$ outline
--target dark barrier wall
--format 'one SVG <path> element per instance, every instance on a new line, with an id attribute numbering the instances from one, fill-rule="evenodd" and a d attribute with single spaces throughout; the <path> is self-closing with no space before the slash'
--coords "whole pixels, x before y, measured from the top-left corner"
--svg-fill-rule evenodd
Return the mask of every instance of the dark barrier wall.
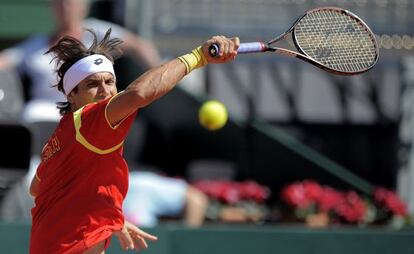
<path id="1" fill-rule="evenodd" d="M 313 230 L 305 228 L 280 226 L 276 227 L 242 226 L 209 226 L 198 229 L 189 229 L 173 225 L 154 228 L 148 231 L 158 236 L 159 240 L 154 243 L 150 243 L 150 248 L 142 253 L 155 254 L 236 254 L 246 254 L 259 253 L 268 254 L 272 253 L 295 254 L 386 254 L 414 254 L 414 246 L 411 241 L 414 237 L 414 230 L 397 231 L 378 229 L 341 228 L 318 230 Z M 26 224 L 7 224 L 1 223 L 0 228 L 1 253 L 14 254 L 28 253 L 30 225 Z M 133 253 L 122 251 L 118 246 L 118 242 L 113 240 L 107 254 Z"/>

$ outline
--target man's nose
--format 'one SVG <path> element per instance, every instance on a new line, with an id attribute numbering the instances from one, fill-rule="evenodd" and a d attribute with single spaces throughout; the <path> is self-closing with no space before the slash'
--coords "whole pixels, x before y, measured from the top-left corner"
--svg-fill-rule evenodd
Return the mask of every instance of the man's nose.
<path id="1" fill-rule="evenodd" d="M 110 91 L 110 86 L 106 85 L 103 81 L 100 87 L 99 94 L 99 95 L 103 95 L 104 96 L 109 95 L 111 90 Z"/>

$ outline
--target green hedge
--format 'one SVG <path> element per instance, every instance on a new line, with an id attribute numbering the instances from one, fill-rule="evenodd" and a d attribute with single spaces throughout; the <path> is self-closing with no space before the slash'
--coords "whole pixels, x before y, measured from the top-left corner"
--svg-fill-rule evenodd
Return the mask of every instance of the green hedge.
<path id="1" fill-rule="evenodd" d="M 0 1 L 0 38 L 15 39 L 23 38 L 31 34 L 38 32 L 47 32 L 54 28 L 54 21 L 50 11 L 48 1 L 39 1 L 41 0 L 31 1 L 14 0 L 12 1 Z"/>

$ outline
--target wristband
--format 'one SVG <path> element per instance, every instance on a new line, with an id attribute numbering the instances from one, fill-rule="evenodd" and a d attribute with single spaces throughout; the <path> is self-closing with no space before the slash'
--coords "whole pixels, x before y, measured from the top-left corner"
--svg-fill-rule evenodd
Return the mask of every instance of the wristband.
<path id="1" fill-rule="evenodd" d="M 202 51 L 202 50 L 201 46 L 192 51 L 191 53 L 178 57 L 178 59 L 182 62 L 183 62 L 186 67 L 186 74 L 190 73 L 193 70 L 201 67 L 207 64 L 208 62 Z"/>

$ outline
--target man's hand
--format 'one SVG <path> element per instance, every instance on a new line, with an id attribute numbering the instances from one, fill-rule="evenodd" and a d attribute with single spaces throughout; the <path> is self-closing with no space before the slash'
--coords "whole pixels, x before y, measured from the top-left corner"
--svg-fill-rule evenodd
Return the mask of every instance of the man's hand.
<path id="1" fill-rule="evenodd" d="M 237 49 L 238 49 L 240 45 L 240 41 L 238 37 L 229 38 L 222 36 L 214 36 L 209 40 L 205 42 L 202 46 L 202 50 L 204 54 L 204 55 L 209 63 L 224 63 L 229 61 L 234 60 L 237 54 Z M 217 44 L 219 47 L 219 55 L 215 57 L 212 57 L 209 53 L 209 47 L 213 44 Z"/>
<path id="2" fill-rule="evenodd" d="M 115 231 L 114 234 L 118 239 L 123 250 L 133 250 L 140 251 L 149 247 L 147 243 L 146 240 L 150 240 L 154 241 L 157 240 L 157 237 L 147 233 L 143 231 L 131 223 L 125 221 L 123 229 L 119 231 Z"/>

